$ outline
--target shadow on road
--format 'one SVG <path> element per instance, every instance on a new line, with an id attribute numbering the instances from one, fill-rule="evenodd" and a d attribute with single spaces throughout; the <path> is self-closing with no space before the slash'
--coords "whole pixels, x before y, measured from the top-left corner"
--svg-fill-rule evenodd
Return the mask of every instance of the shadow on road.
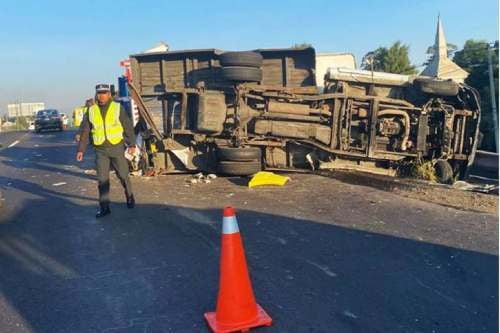
<path id="1" fill-rule="evenodd" d="M 0 176 L 0 184 L 11 184 L 6 186 L 12 189 L 17 189 L 17 190 L 47 198 L 51 198 L 52 202 L 54 199 L 66 201 L 64 198 L 82 199 L 83 200 L 98 201 L 96 198 L 77 195 L 69 193 L 62 193 L 55 190 L 52 190 L 38 184 L 18 179 L 11 179 L 6 177 Z M 52 204 L 48 204 L 45 208 L 50 208 Z M 27 205 L 27 209 L 29 209 L 29 205 Z M 45 213 L 43 210 L 41 213 Z M 1 224 L 1 218 L 0 221 Z"/>
<path id="2" fill-rule="evenodd" d="M 14 149 L 6 149 L 0 150 L 0 157 L 4 157 L 8 159 L 1 162 L 6 166 L 20 169 L 35 170 L 49 174 L 55 174 L 59 173 L 63 175 L 79 177 L 80 178 L 89 179 L 93 177 L 82 172 L 83 169 L 94 169 L 94 153 L 90 148 L 83 162 L 76 162 L 73 158 L 68 164 L 68 156 L 74 156 L 76 153 L 76 148 L 73 146 L 46 146 L 33 148 L 17 147 Z"/>
<path id="3" fill-rule="evenodd" d="M 95 206 L 78 205 L 51 191 L 43 190 L 43 199 L 29 201 L 17 215 L 7 218 L 0 216 L 0 251 L 1 325 L 6 332 L 199 332 L 206 331 L 202 313 L 214 309 L 217 289 L 221 209 L 202 210 L 166 205 L 138 204 L 135 210 L 128 210 L 121 204 L 112 205 L 112 216 L 97 222 L 93 217 Z M 298 219 L 246 210 L 237 211 L 257 300 L 273 317 L 275 324 L 270 328 L 262 328 L 260 332 L 406 332 L 410 331 L 469 332 L 498 331 L 498 260 L 497 256 Z"/>

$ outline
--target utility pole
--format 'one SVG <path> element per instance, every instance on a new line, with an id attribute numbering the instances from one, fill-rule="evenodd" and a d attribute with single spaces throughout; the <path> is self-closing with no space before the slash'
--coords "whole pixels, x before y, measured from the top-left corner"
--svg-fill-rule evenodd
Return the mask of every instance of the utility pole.
<path id="1" fill-rule="evenodd" d="M 499 152 L 499 140 L 498 125 L 498 121 L 496 103 L 496 93 L 494 83 L 493 69 L 492 58 L 492 53 L 495 49 L 489 42 L 488 47 L 488 53 L 489 73 L 490 89 L 491 103 L 493 123 L 494 127 L 495 141 L 495 152 Z"/>

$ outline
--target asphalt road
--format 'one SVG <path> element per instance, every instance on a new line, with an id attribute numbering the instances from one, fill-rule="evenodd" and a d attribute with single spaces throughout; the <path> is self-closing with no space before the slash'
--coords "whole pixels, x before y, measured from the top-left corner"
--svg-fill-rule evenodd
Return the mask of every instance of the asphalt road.
<path id="1" fill-rule="evenodd" d="M 274 324 L 257 332 L 498 332 L 498 216 L 460 210 L 399 196 L 366 184 L 356 184 L 322 176 L 291 174 L 292 179 L 285 187 L 247 189 L 243 178 L 219 178 L 209 184 L 186 186 L 186 175 L 133 179 L 138 204 L 134 210 L 126 209 L 122 192 L 115 178 L 112 184 L 112 216 L 96 221 L 96 186 L 92 175 L 85 171 L 93 167 L 93 157 L 90 152 L 82 164 L 74 162 L 73 132 L 0 134 L 0 189 L 5 195 L 5 205 L 0 210 L 0 329 L 2 333 L 17 332 L 206 332 L 203 313 L 215 309 L 218 279 L 221 209 L 225 204 L 236 207 L 257 301 L 273 316 Z"/>

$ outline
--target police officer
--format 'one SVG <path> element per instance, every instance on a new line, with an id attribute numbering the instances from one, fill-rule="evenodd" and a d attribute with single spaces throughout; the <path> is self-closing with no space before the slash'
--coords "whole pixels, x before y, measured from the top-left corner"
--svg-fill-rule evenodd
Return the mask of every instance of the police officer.
<path id="1" fill-rule="evenodd" d="M 96 99 L 97 104 L 92 105 L 84 115 L 80 129 L 81 134 L 76 157 L 76 161 L 82 161 L 87 146 L 90 140 L 96 151 L 96 162 L 99 196 L 99 202 L 100 208 L 96 215 L 97 219 L 110 214 L 109 201 L 109 194 L 110 184 L 109 179 L 110 165 L 114 168 L 119 179 L 124 188 L 127 205 L 128 208 L 132 208 L 136 205 L 131 185 L 128 174 L 129 172 L 128 163 L 124 156 L 125 144 L 129 153 L 133 154 L 135 150 L 135 136 L 132 121 L 120 104 L 113 101 L 111 91 L 111 85 L 107 84 L 98 84 L 96 87 Z"/>

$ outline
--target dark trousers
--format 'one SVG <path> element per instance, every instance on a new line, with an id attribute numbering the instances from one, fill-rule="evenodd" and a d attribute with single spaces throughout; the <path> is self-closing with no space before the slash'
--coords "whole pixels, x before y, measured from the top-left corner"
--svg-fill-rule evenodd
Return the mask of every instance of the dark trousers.
<path id="1" fill-rule="evenodd" d="M 124 146 L 121 144 L 110 147 L 96 147 L 96 167 L 98 183 L 99 197 L 99 204 L 102 206 L 108 205 L 110 201 L 109 197 L 110 183 L 109 177 L 110 169 L 110 165 L 112 166 L 124 189 L 127 197 L 133 194 L 129 176 L 129 168 L 128 163 L 124 156 Z"/>

